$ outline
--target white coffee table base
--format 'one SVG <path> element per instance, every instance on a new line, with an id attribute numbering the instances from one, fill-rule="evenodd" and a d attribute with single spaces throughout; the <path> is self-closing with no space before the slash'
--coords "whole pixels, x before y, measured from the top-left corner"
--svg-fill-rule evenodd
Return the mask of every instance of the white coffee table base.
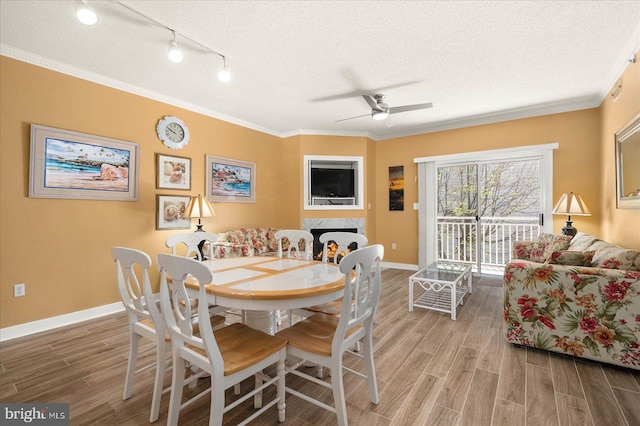
<path id="1" fill-rule="evenodd" d="M 456 316 L 457 306 L 464 303 L 464 296 L 468 293 L 472 293 L 472 282 L 471 265 L 440 263 L 436 262 L 428 267 L 420 270 L 414 274 L 409 279 L 409 312 L 412 312 L 414 307 L 418 307 L 448 313 L 450 313 L 452 320 L 456 320 Z M 417 297 L 414 296 L 414 288 L 417 283 L 422 290 L 422 294 Z M 444 279 L 436 279 L 431 276 L 438 276 L 438 272 Z M 438 270 L 434 269 L 438 266 Z"/>

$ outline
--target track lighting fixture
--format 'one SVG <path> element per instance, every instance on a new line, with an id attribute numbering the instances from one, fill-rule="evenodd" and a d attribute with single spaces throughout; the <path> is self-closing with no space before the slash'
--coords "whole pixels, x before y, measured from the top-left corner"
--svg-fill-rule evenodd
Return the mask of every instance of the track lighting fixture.
<path id="1" fill-rule="evenodd" d="M 97 16 L 94 10 L 88 5 L 86 0 L 81 0 L 81 2 L 78 6 L 76 10 L 76 16 L 78 20 L 82 23 L 86 25 L 94 25 L 97 21 Z"/>
<path id="2" fill-rule="evenodd" d="M 173 40 L 174 41 L 170 42 L 170 47 L 168 53 L 168 59 L 175 63 L 179 63 L 183 60 L 183 55 L 180 49 L 178 48 L 177 43 L 177 34 L 174 30 L 173 33 Z"/>
<path id="3" fill-rule="evenodd" d="M 225 83 L 227 83 L 231 80 L 231 76 L 230 69 L 227 65 L 226 62 L 226 57 L 222 56 L 223 60 L 223 68 L 218 72 L 218 76 L 219 80 Z"/>
<path id="4" fill-rule="evenodd" d="M 119 0 L 114 0 L 114 4 L 121 6 L 153 23 L 158 26 L 165 28 L 173 33 L 173 39 L 169 44 L 168 57 L 172 62 L 177 63 L 181 62 L 183 58 L 183 52 L 179 49 L 177 41 L 178 35 L 174 29 L 150 17 Z M 181 34 L 181 37 L 211 53 L 217 55 L 223 59 L 223 68 L 219 70 L 218 77 L 222 82 L 227 83 L 231 80 L 231 74 L 230 69 L 227 65 L 226 60 L 226 56 L 193 39 Z M 77 10 L 77 16 L 80 21 L 87 25 L 94 25 L 97 21 L 97 16 L 94 10 L 87 4 L 87 0 L 81 0 Z"/>

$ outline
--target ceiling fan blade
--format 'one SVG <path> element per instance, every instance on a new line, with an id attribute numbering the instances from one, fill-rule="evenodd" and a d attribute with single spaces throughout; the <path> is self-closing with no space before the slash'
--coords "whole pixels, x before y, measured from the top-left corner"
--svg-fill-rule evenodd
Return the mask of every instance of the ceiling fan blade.
<path id="1" fill-rule="evenodd" d="M 417 110 L 431 108 L 433 107 L 432 103 L 422 103 L 424 104 L 404 105 L 406 106 L 390 107 L 389 110 L 389 114 L 393 114 L 397 113 Z"/>
<path id="2" fill-rule="evenodd" d="M 362 95 L 362 96 L 371 108 L 375 110 L 380 110 L 380 106 L 379 106 L 374 98 L 370 95 Z"/>
<path id="3" fill-rule="evenodd" d="M 361 115 L 347 118 L 338 120 L 335 121 L 335 123 L 341 122 L 357 118 L 366 117 L 371 116 L 370 112 L 369 114 Z"/>

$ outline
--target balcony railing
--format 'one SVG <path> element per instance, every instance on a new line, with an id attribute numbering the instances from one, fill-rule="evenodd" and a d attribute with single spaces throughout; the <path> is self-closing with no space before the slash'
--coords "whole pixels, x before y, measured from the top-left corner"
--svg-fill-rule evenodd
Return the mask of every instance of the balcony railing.
<path id="1" fill-rule="evenodd" d="M 481 219 L 479 236 L 476 232 L 478 224 L 475 217 L 449 217 L 439 216 L 437 220 L 438 234 L 438 253 L 439 260 L 448 260 L 476 264 L 480 252 L 482 267 L 503 267 L 511 258 L 512 245 L 514 241 L 533 240 L 540 234 L 541 228 L 537 217 L 485 217 Z"/>

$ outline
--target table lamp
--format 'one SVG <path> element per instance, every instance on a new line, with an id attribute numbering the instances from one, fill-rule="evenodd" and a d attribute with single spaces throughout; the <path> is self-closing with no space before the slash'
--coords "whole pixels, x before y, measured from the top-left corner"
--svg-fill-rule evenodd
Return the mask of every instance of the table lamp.
<path id="1" fill-rule="evenodd" d="M 198 218 L 198 223 L 197 228 L 195 232 L 203 232 L 201 221 L 201 218 L 212 217 L 216 215 L 211 205 L 205 197 L 199 194 L 196 196 L 192 196 L 187 206 L 183 217 L 194 218 Z"/>
<path id="2" fill-rule="evenodd" d="M 196 232 L 205 232 L 202 228 L 201 218 L 216 216 L 215 213 L 211 205 L 205 197 L 199 194 L 196 196 L 192 196 L 185 210 L 184 217 L 193 218 L 198 218 L 198 222 Z M 204 239 L 197 245 L 201 255 L 201 259 L 205 259 L 203 248 L 205 243 Z"/>
<path id="3" fill-rule="evenodd" d="M 566 226 L 562 228 L 562 235 L 575 236 L 577 232 L 576 228 L 572 226 L 571 215 L 586 216 L 590 216 L 591 214 L 586 205 L 580 196 L 571 192 L 562 194 L 561 198 L 555 206 L 552 212 L 554 214 L 566 214 L 567 216 Z"/>

